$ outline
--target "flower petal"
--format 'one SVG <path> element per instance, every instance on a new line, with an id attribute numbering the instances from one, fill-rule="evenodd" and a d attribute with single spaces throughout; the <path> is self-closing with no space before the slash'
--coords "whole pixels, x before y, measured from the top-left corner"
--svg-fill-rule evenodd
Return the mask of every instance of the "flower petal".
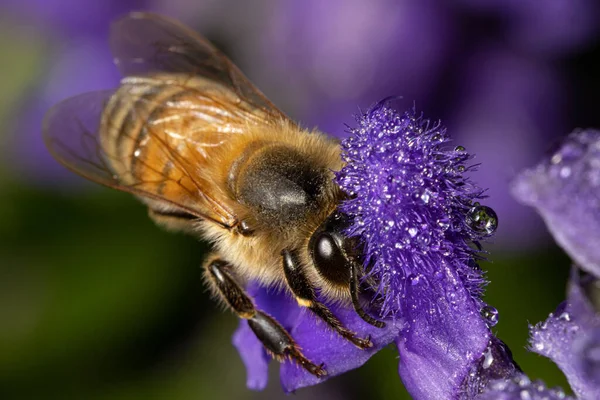
<path id="1" fill-rule="evenodd" d="M 493 335 L 488 346 L 479 360 L 471 369 L 460 390 L 461 394 L 461 399 L 470 399 L 474 398 L 485 390 L 491 382 L 498 380 L 507 380 L 519 376 L 522 372 L 519 367 L 514 361 L 510 349 L 500 340 Z"/>
<path id="2" fill-rule="evenodd" d="M 575 267 L 572 273 L 569 291 L 568 300 L 560 305 L 555 312 L 550 314 L 547 320 L 530 328 L 530 342 L 532 351 L 550 358 L 564 373 L 576 395 L 584 399 L 595 399 L 600 398 L 600 381 L 598 373 L 600 368 L 600 318 L 587 298 L 580 278 Z"/>
<path id="3" fill-rule="evenodd" d="M 344 325 L 363 337 L 370 337 L 373 344 L 372 348 L 365 350 L 361 350 L 332 330 L 310 313 L 306 312 L 302 313 L 291 333 L 303 350 L 304 354 L 315 363 L 324 363 L 329 377 L 338 375 L 361 366 L 372 356 L 384 347 L 394 341 L 397 336 L 403 321 L 399 320 L 395 322 L 387 321 L 386 328 L 377 328 L 367 323 L 360 318 L 353 309 L 346 307 L 330 307 L 332 311 Z M 324 380 L 310 374 L 297 365 L 286 361 L 281 367 L 281 383 L 286 392 L 294 391 L 299 388 L 319 383 Z"/>
<path id="4" fill-rule="evenodd" d="M 592 130 L 579 130 L 570 134 L 555 153 L 548 159 L 544 160 L 537 166 L 520 174 L 513 184 L 513 194 L 520 201 L 536 208 L 543 218 L 558 243 L 580 267 L 600 278 L 600 248 L 597 244 L 597 239 L 600 235 L 600 214 L 598 210 L 600 206 L 600 131 Z"/>
<path id="5" fill-rule="evenodd" d="M 316 364 L 324 363 L 328 374 L 328 378 L 361 366 L 373 355 L 395 339 L 402 325 L 401 319 L 395 322 L 389 321 L 384 329 L 373 327 L 362 320 L 352 308 L 330 305 L 331 310 L 344 325 L 363 337 L 370 336 L 374 346 L 367 350 L 361 350 L 335 332 L 306 309 L 302 308 L 287 294 L 280 292 L 272 292 L 253 284 L 246 291 L 252 296 L 257 307 L 271 315 L 287 330 L 300 346 L 305 356 Z M 248 376 L 247 385 L 250 389 L 261 390 L 267 385 L 267 364 L 270 358 L 246 322 L 242 321 L 234 336 L 234 343 L 247 368 Z M 292 361 L 284 361 L 281 366 L 281 384 L 287 393 L 303 387 L 317 384 L 327 379 L 315 377 Z"/>
<path id="6" fill-rule="evenodd" d="M 396 342 L 400 355 L 399 374 L 408 392 L 416 399 L 439 399 L 456 398 L 471 369 L 483 355 L 491 336 L 491 332 L 479 314 L 479 309 L 465 288 L 461 285 L 456 272 L 451 268 L 445 268 L 444 276 L 425 284 L 407 287 L 407 298 L 418 298 L 435 299 L 430 305 L 431 313 L 421 308 L 414 308 L 407 318 L 410 322 L 410 327 Z"/>
<path id="7" fill-rule="evenodd" d="M 246 320 L 241 320 L 238 328 L 233 336 L 233 343 L 240 355 L 247 371 L 247 379 L 246 384 L 249 389 L 254 390 L 262 390 L 266 387 L 268 380 L 268 365 L 270 358 L 266 352 L 262 344 L 254 334 L 250 328 Z"/>

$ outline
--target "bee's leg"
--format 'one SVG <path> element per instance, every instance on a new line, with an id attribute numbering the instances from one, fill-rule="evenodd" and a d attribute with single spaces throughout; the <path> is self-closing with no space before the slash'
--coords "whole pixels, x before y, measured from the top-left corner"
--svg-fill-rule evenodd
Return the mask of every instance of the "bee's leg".
<path id="1" fill-rule="evenodd" d="M 366 349 L 374 346 L 369 338 L 360 338 L 352 331 L 345 327 L 341 321 L 323 304 L 317 300 L 314 290 L 308 278 L 302 269 L 297 255 L 294 251 L 282 250 L 283 262 L 283 266 L 287 282 L 300 305 L 309 308 L 313 313 L 324 321 L 335 331 L 361 349 Z"/>
<path id="2" fill-rule="evenodd" d="M 207 279 L 218 294 L 240 318 L 247 319 L 251 329 L 270 354 L 280 361 L 286 358 L 292 359 L 313 375 L 320 377 L 328 375 L 322 365 L 316 365 L 305 357 L 296 343 L 291 336 L 274 318 L 262 311 L 256 309 L 251 299 L 228 271 L 228 263 L 216 257 L 211 257 L 205 264 L 205 272 Z"/>

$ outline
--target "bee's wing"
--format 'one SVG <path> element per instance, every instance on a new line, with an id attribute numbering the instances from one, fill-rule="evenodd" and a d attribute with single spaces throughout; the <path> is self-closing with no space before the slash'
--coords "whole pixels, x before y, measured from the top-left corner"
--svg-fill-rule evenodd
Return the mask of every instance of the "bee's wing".
<path id="1" fill-rule="evenodd" d="M 112 24 L 110 34 L 110 45 L 115 63 L 124 76 L 143 76 L 158 73 L 171 73 L 202 77 L 220 84 L 234 93 L 242 100 L 275 118 L 288 118 L 257 89 L 230 60 L 203 37 L 175 20 L 155 14 L 142 12 L 133 12 L 117 20 Z"/>
<path id="2" fill-rule="evenodd" d="M 56 105 L 46 114 L 43 125 L 43 134 L 46 145 L 54 157 L 70 170 L 97 183 L 136 195 L 149 200 L 158 208 L 174 214 L 180 214 L 210 220 L 228 228 L 236 224 L 236 219 L 225 203 L 217 200 L 211 194 L 209 184 L 197 178 L 192 174 L 193 166 L 186 160 L 182 159 L 182 151 L 189 150 L 189 145 L 182 147 L 176 142 L 168 141 L 158 133 L 148 129 L 149 140 L 154 141 L 160 157 L 171 162 L 171 169 L 167 175 L 160 169 L 160 165 L 145 163 L 138 167 L 138 174 L 116 174 L 114 170 L 128 161 L 126 157 L 110 153 L 101 145 L 100 128 L 102 113 L 114 91 L 99 91 L 86 93 L 67 99 Z"/>
<path id="3" fill-rule="evenodd" d="M 171 80 L 167 76 L 174 75 L 171 84 L 188 89 L 201 100 L 193 99 L 189 102 L 170 102 L 160 105 L 165 113 L 184 120 L 194 114 L 195 125 L 192 132 L 182 131 L 181 139 L 168 137 L 147 120 L 136 118 L 158 150 L 158 159 L 169 163 L 169 173 L 159 169 L 162 162 L 147 162 L 140 166 L 135 176 L 124 174 L 129 156 L 119 155 L 117 151 L 107 151 L 100 136 L 102 114 L 114 91 L 106 91 L 83 94 L 59 103 L 47 115 L 44 122 L 44 139 L 51 153 L 66 167 L 95 182 L 149 199 L 160 208 L 211 220 L 228 228 L 238 221 L 228 204 L 229 199 L 213 194 L 210 184 L 197 172 L 211 162 L 208 149 L 226 141 L 226 135 L 243 133 L 249 122 L 269 124 L 277 120 L 290 120 L 247 80 L 232 62 L 203 38 L 178 22 L 150 13 L 131 13 L 113 23 L 111 30 L 110 44 L 117 65 L 123 74 L 135 81 L 143 82 L 145 78 Z"/>

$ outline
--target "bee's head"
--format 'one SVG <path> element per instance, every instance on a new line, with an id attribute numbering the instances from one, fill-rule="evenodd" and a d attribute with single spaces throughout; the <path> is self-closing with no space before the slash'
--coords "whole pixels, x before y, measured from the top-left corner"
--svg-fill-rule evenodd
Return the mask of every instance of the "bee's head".
<path id="1" fill-rule="evenodd" d="M 379 327 L 386 326 L 383 322 L 375 320 L 365 312 L 360 304 L 358 295 L 359 279 L 362 272 L 363 248 L 356 237 L 348 237 L 345 232 L 350 225 L 351 221 L 347 215 L 337 211 L 333 211 L 312 235 L 309 241 L 309 250 L 314 266 L 321 277 L 331 285 L 349 289 L 354 307 L 359 316 L 372 325 Z"/>

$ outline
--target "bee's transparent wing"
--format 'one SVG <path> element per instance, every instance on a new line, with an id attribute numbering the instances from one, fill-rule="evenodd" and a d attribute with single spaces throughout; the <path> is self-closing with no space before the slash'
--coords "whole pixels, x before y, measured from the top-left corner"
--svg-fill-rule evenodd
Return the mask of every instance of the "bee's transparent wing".
<path id="1" fill-rule="evenodd" d="M 181 149 L 177 143 L 165 140 L 158 131 L 149 130 L 148 134 L 165 158 L 171 160 L 173 167 L 178 173 L 171 172 L 167 177 L 158 166 L 147 163 L 140 167 L 145 173 L 134 175 L 118 175 L 114 173 L 115 167 L 119 167 L 125 160 L 117 154 L 109 154 L 101 144 L 100 131 L 102 112 L 114 91 L 98 91 L 83 94 L 67 99 L 56 105 L 46 114 L 43 126 L 43 138 L 50 152 L 59 162 L 74 172 L 94 182 L 144 198 L 160 204 L 161 209 L 168 209 L 172 212 L 213 221 L 223 226 L 229 227 L 236 223 L 235 216 L 230 213 L 226 204 L 216 201 L 211 195 L 208 185 L 198 180 L 192 173 L 193 167 L 180 156 Z M 167 187 L 163 192 L 157 191 L 158 186 Z"/>
<path id="2" fill-rule="evenodd" d="M 202 77 L 220 84 L 234 93 L 242 100 L 260 109 L 272 117 L 289 119 L 257 89 L 227 57 L 203 37 L 177 21 L 153 13 L 133 12 L 115 21 L 111 26 L 110 45 L 116 65 L 124 76 L 142 76 L 160 73 L 184 74 L 193 77 Z"/>

